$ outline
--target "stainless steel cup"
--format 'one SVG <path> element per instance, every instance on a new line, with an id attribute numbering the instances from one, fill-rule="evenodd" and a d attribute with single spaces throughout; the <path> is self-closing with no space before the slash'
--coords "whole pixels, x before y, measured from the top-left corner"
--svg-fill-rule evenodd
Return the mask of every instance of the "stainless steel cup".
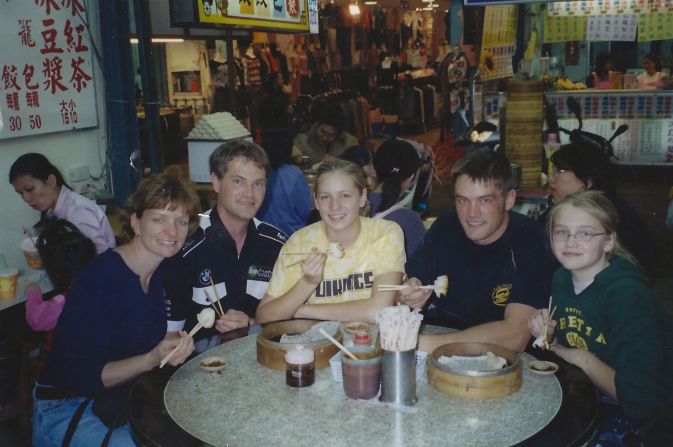
<path id="1" fill-rule="evenodd" d="M 404 352 L 382 350 L 382 356 L 381 373 L 382 377 L 380 401 L 401 405 L 411 406 L 417 402 L 416 389 L 416 351 L 413 349 Z"/>

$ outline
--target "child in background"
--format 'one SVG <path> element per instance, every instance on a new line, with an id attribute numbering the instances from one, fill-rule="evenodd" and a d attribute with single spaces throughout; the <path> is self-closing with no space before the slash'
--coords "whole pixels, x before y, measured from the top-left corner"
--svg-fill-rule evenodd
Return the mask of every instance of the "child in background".
<path id="1" fill-rule="evenodd" d="M 40 357 L 44 359 L 51 343 L 53 332 L 65 303 L 65 297 L 70 286 L 75 277 L 90 261 L 96 254 L 95 244 L 81 232 L 75 225 L 64 219 L 57 219 L 48 222 L 46 226 L 38 238 L 36 245 L 44 266 L 57 294 L 49 300 L 44 300 L 42 292 L 37 284 L 31 282 L 26 288 L 26 321 L 31 328 L 36 331 L 46 332 L 41 348 Z"/>
<path id="2" fill-rule="evenodd" d="M 586 191 L 569 195 L 557 204 L 549 213 L 548 226 L 553 252 L 562 266 L 554 275 L 552 285 L 553 306 L 557 308 L 555 320 L 550 320 L 548 309 L 538 310 L 529 322 L 532 337 L 538 337 L 548 325 L 550 335 L 556 329 L 556 338 L 550 349 L 564 360 L 581 368 L 606 397 L 601 409 L 602 415 L 614 415 L 602 423 L 598 446 L 628 446 L 628 440 L 639 437 L 645 446 L 673 445 L 673 322 L 671 317 L 648 288 L 632 257 L 619 243 L 616 232 L 618 220 L 614 205 L 599 191 Z"/>

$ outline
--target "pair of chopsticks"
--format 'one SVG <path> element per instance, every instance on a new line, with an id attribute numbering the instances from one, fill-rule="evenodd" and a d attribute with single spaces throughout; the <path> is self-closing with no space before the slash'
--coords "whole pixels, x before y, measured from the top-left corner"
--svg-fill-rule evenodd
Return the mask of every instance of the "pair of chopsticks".
<path id="1" fill-rule="evenodd" d="M 205 294 L 208 301 L 218 317 L 219 318 L 223 316 L 224 312 L 221 306 L 220 299 L 219 295 L 216 288 L 211 275 L 210 279 L 210 283 L 213 290 L 214 295 L 216 299 L 211 298 L 206 289 L 204 289 Z M 216 302 L 217 308 L 215 305 Z"/>
<path id="2" fill-rule="evenodd" d="M 378 291 L 384 292 L 391 291 L 398 291 L 403 290 L 411 286 L 407 285 L 388 285 L 384 284 L 378 286 Z M 420 286 L 417 288 L 423 289 L 434 290 L 435 286 L 433 285 L 423 285 L 425 286 Z"/>
<path id="3" fill-rule="evenodd" d="M 557 308 L 557 306 L 551 307 L 552 303 L 552 296 L 550 296 L 548 305 L 549 319 L 550 320 L 552 320 L 555 312 Z M 545 340 L 547 339 L 548 331 L 548 325 L 545 325 L 544 332 L 544 336 Z"/>

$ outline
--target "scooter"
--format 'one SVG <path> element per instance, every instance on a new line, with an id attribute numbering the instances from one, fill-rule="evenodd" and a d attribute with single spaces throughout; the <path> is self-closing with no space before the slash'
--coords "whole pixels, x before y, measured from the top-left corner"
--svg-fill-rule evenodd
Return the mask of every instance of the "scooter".
<path id="1" fill-rule="evenodd" d="M 589 143 L 597 146 L 610 158 L 620 159 L 614 153 L 612 143 L 617 137 L 626 132 L 630 128 L 625 124 L 621 124 L 614 132 L 612 136 L 608 139 L 596 134 L 581 129 L 583 125 L 581 109 L 580 105 L 574 97 L 570 96 L 566 100 L 566 104 L 577 120 L 578 122 L 578 128 L 573 130 L 569 130 L 558 126 L 558 120 L 554 109 L 545 96 L 546 118 L 549 132 L 562 133 L 568 135 L 571 142 L 580 142 Z"/>

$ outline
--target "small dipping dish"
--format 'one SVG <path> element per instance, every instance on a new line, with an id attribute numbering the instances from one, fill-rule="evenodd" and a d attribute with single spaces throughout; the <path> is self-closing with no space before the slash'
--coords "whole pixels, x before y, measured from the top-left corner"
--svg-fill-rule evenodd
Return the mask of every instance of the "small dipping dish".
<path id="1" fill-rule="evenodd" d="M 199 366 L 204 370 L 210 372 L 216 372 L 225 369 L 227 365 L 226 360 L 222 357 L 213 356 L 211 357 L 207 357 L 203 359 L 199 362 Z"/>
<path id="2" fill-rule="evenodd" d="M 527 367 L 529 371 L 535 374 L 542 375 L 552 375 L 558 371 L 559 367 L 556 363 L 548 361 L 543 361 L 537 360 L 529 363 Z"/>

